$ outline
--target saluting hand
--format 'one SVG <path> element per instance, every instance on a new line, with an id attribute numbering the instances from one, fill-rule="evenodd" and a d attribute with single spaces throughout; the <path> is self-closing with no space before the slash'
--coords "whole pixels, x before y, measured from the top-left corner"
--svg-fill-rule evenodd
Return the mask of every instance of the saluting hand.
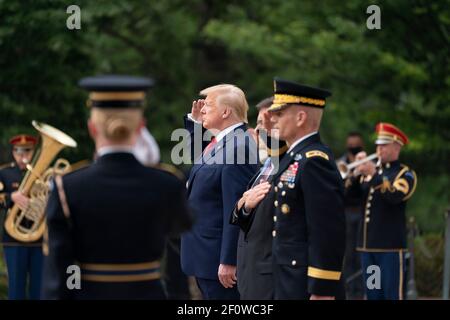
<path id="1" fill-rule="evenodd" d="M 199 99 L 195 101 L 193 101 L 192 106 L 191 112 L 192 118 L 196 121 L 200 122 L 202 121 L 201 116 L 201 110 L 205 104 L 205 100 L 203 99 Z"/>
<path id="2" fill-rule="evenodd" d="M 232 265 L 221 264 L 219 265 L 218 274 L 219 280 L 222 285 L 226 288 L 231 288 L 235 285 L 237 280 L 236 273 L 236 266 Z"/>
<path id="3" fill-rule="evenodd" d="M 271 131 L 273 128 L 273 124 L 270 119 L 271 118 L 271 114 L 266 109 L 262 114 L 262 124 L 263 128 L 269 133 L 270 136 Z"/>
<path id="4" fill-rule="evenodd" d="M 264 182 L 260 184 L 245 192 L 244 195 L 245 201 L 244 205 L 245 211 L 249 212 L 250 210 L 254 209 L 270 190 L 271 186 L 268 182 Z"/>

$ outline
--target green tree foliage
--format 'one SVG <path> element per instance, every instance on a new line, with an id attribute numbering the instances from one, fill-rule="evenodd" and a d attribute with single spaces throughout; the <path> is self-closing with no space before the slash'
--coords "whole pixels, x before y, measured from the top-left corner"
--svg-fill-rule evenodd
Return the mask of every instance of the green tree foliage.
<path id="1" fill-rule="evenodd" d="M 403 154 L 403 160 L 417 170 L 419 178 L 419 190 L 426 195 L 425 203 L 434 202 L 440 211 L 448 205 L 448 184 L 450 99 L 449 44 L 450 25 L 449 0 L 430 1 L 416 0 L 378 1 L 381 11 L 381 30 L 366 29 L 366 8 L 373 3 L 364 0 L 330 1 L 264 0 L 232 1 L 193 0 L 85 1 L 42 0 L 38 1 L 0 0 L 0 159 L 6 160 L 8 156 L 7 140 L 12 135 L 22 131 L 33 132 L 30 123 L 33 118 L 49 123 L 71 134 L 79 143 L 80 147 L 63 155 L 74 161 L 91 157 L 93 146 L 84 127 L 88 111 L 85 106 L 86 94 L 75 85 L 81 77 L 101 73 L 125 73 L 154 77 L 157 83 L 150 95 L 146 112 L 149 128 L 160 143 L 165 161 L 170 161 L 170 149 L 176 143 L 169 140 L 172 130 L 182 125 L 182 115 L 189 109 L 199 90 L 209 85 L 226 82 L 243 87 L 251 106 L 272 93 L 272 79 L 274 75 L 330 89 L 333 94 L 326 109 L 321 132 L 324 139 L 338 155 L 343 152 L 345 135 L 350 129 L 364 132 L 369 151 L 373 151 L 373 129 L 377 121 L 394 122 L 409 135 L 412 141 Z M 76 3 L 81 9 L 81 30 L 67 30 L 66 25 L 66 7 Z M 439 179 L 438 185 L 433 183 L 434 178 L 424 179 L 430 188 L 421 186 L 422 177 L 427 175 Z M 418 203 L 411 208 L 415 215 L 422 206 Z M 256 113 L 253 107 L 250 114 L 253 121 Z M 436 230 L 435 224 L 425 228 Z"/>
<path id="2" fill-rule="evenodd" d="M 444 250 L 444 241 L 441 235 L 430 233 L 430 234 L 416 238 L 414 248 L 416 284 L 417 289 L 420 296 L 433 297 L 441 297 L 442 295 Z"/>

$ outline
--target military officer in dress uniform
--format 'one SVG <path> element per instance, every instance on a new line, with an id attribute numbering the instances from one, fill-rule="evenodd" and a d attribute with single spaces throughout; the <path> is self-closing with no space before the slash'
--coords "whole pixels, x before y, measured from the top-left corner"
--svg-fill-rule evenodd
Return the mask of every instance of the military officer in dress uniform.
<path id="1" fill-rule="evenodd" d="M 399 155 L 402 147 L 408 143 L 408 138 L 400 129 L 390 123 L 379 123 L 376 127 L 377 138 L 375 142 L 380 164 L 377 168 L 374 162 L 368 161 L 356 169 L 362 174 L 354 179 L 359 179 L 360 190 L 365 198 L 364 211 L 364 217 L 360 230 L 360 237 L 357 250 L 362 252 L 362 261 L 363 273 L 366 278 L 371 274 L 366 272 L 369 265 L 375 265 L 379 267 L 381 272 L 381 288 L 370 288 L 366 286 L 367 299 L 372 300 L 378 300 L 382 299 L 395 300 L 403 299 L 405 265 L 404 260 L 407 248 L 406 237 L 406 220 L 405 213 L 407 200 L 412 196 L 416 188 L 417 180 L 415 172 L 405 165 L 399 162 Z M 365 159 L 365 153 L 358 153 L 357 160 Z"/>
<path id="2" fill-rule="evenodd" d="M 326 98 L 332 94 L 327 91 L 276 78 L 274 82 L 274 100 L 269 110 L 275 128 L 279 134 L 279 138 L 286 141 L 289 148 L 281 161 L 277 172 L 272 180 L 273 204 L 273 266 L 275 289 L 275 299 L 333 299 L 343 297 L 343 286 L 340 280 L 345 246 L 345 226 L 343 184 L 333 156 L 329 148 L 322 143 L 318 132 Z"/>
<path id="3" fill-rule="evenodd" d="M 8 273 L 8 297 L 10 300 L 39 299 L 41 287 L 42 259 L 42 239 L 32 242 L 21 242 L 10 236 L 7 231 L 3 227 L 3 220 L 1 227 L 3 230 L 2 241 Z M 10 139 L 14 161 L 4 166 L 0 173 L 0 209 L 5 212 L 16 204 L 22 209 L 26 208 L 28 204 L 29 198 L 22 194 L 18 189 L 25 173 L 27 164 L 31 162 L 37 140 L 34 136 L 20 134 Z"/>
<path id="4" fill-rule="evenodd" d="M 187 212 L 184 186 L 181 181 L 167 172 L 142 165 L 132 153 L 139 131 L 144 124 L 143 109 L 145 93 L 152 83 L 151 79 L 126 76 L 101 76 L 82 79 L 79 86 L 90 91 L 88 103 L 92 108 L 88 124 L 89 133 L 95 142 L 97 159 L 94 164 L 61 177 L 57 175 L 47 208 L 48 238 L 48 255 L 44 260 L 43 299 L 165 299 L 161 281 L 160 262 L 168 234 L 177 234 L 187 229 L 191 222 Z M 81 286 L 77 287 L 75 283 L 69 288 L 66 284 L 71 273 L 68 267 L 76 264 L 81 269 Z"/>

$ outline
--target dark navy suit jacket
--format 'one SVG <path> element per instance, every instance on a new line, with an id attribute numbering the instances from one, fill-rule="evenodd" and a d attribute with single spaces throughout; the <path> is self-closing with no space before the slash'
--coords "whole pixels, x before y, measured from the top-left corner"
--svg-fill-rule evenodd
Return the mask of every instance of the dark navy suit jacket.
<path id="1" fill-rule="evenodd" d="M 198 278 L 209 279 L 218 279 L 218 270 L 219 264 L 236 265 L 237 247 L 239 228 L 229 223 L 231 214 L 237 201 L 245 190 L 248 183 L 257 170 L 257 160 L 256 145 L 253 139 L 246 131 L 246 124 L 236 128 L 217 143 L 212 151 L 197 158 L 191 171 L 187 186 L 188 202 L 194 217 L 194 225 L 191 231 L 182 235 L 181 252 L 181 262 L 183 271 L 188 275 L 192 275 Z M 195 124 L 186 118 L 185 126 L 193 136 Z"/>

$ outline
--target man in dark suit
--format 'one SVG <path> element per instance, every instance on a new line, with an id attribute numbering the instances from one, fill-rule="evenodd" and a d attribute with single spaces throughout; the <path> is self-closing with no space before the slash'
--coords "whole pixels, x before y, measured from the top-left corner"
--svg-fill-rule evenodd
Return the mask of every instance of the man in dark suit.
<path id="1" fill-rule="evenodd" d="M 184 186 L 177 178 L 164 171 L 142 165 L 133 154 L 133 149 L 138 133 L 144 122 L 142 112 L 146 91 L 152 84 L 151 79 L 123 76 L 100 76 L 80 80 L 80 86 L 91 91 L 88 103 L 92 107 L 88 126 L 89 132 L 96 145 L 97 159 L 94 164 L 61 177 L 56 175 L 55 184 L 49 200 L 47 210 L 48 238 L 48 252 L 44 262 L 43 299 L 164 299 L 165 295 L 160 279 L 160 262 L 168 235 L 180 233 L 188 228 L 191 222 L 187 212 Z M 81 283 L 77 283 L 75 274 L 80 271 Z"/>
<path id="2" fill-rule="evenodd" d="M 256 145 L 253 139 L 246 131 L 248 105 L 243 91 L 235 86 L 226 84 L 210 87 L 199 93 L 207 98 L 193 102 L 192 113 L 185 117 L 185 126 L 190 131 L 194 162 L 187 184 L 189 204 L 193 211 L 195 223 L 191 231 L 182 235 L 181 254 L 182 269 L 187 275 L 194 276 L 204 299 L 238 299 L 239 295 L 235 285 L 236 281 L 236 257 L 239 228 L 229 224 L 230 216 L 236 202 L 245 190 L 249 181 L 256 171 L 257 167 Z M 212 133 L 214 137 L 205 149 L 202 145 L 202 127 Z M 196 136 L 195 132 L 199 132 L 201 136 Z"/>
<path id="3" fill-rule="evenodd" d="M 258 134 L 258 150 L 265 149 L 258 154 L 266 154 L 270 157 L 265 160 L 263 166 L 250 182 L 247 190 L 236 205 L 231 218 L 231 223 L 238 225 L 241 229 L 239 236 L 237 260 L 237 282 L 241 300 L 272 300 L 274 290 L 272 272 L 272 241 L 273 215 L 272 211 L 273 197 L 263 197 L 269 190 L 273 171 L 279 160 L 286 151 L 287 147 L 284 141 L 277 141 L 267 135 L 272 129 L 267 110 L 272 105 L 273 97 L 262 100 L 256 107 L 259 111 L 256 130 Z M 245 202 L 246 208 L 241 204 Z"/>
<path id="4" fill-rule="evenodd" d="M 362 219 L 361 210 L 363 203 L 363 195 L 353 193 L 351 184 L 353 179 L 347 178 L 344 183 L 345 187 L 344 197 L 346 222 L 346 248 L 344 260 L 343 275 L 346 285 L 346 299 L 351 300 L 360 300 L 364 298 L 364 284 L 363 276 L 361 269 L 360 255 L 356 250 L 358 236 L 359 226 Z M 348 134 L 346 140 L 346 147 L 347 151 L 341 158 L 337 159 L 337 167 L 346 166 L 354 162 L 356 155 L 364 149 L 363 137 L 359 132 L 353 131 Z"/>
<path id="5" fill-rule="evenodd" d="M 318 132 L 326 98 L 332 94 L 327 91 L 276 78 L 274 82 L 274 101 L 269 110 L 272 114 L 271 119 L 280 138 L 286 141 L 289 147 L 286 154 L 280 163 L 279 168 L 272 181 L 272 188 L 268 197 L 273 197 L 274 228 L 272 232 L 273 240 L 273 266 L 275 290 L 275 299 L 334 299 L 343 295 L 343 287 L 340 281 L 345 245 L 344 189 L 342 180 L 330 149 L 322 143 Z"/>

